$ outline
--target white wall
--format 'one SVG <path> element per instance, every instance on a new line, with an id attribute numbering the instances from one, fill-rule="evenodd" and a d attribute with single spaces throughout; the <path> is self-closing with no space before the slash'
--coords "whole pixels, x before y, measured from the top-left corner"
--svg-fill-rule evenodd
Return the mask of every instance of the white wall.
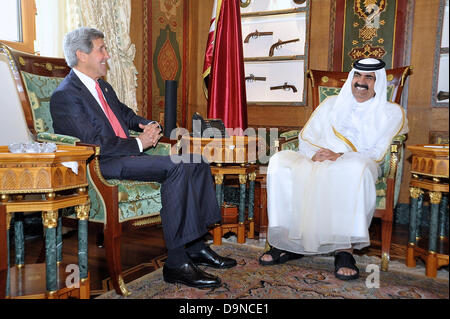
<path id="1" fill-rule="evenodd" d="M 63 53 L 62 44 L 64 35 L 66 32 L 66 1 L 62 0 L 36 0 L 36 7 L 37 11 L 36 22 L 36 36 L 35 49 L 41 56 L 64 57 Z"/>

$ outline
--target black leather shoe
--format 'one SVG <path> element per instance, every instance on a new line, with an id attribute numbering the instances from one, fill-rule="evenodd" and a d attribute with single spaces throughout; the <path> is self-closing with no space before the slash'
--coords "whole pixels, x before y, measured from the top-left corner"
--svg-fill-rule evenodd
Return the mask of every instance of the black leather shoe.
<path id="1" fill-rule="evenodd" d="M 198 288 L 204 288 L 217 287 L 221 285 L 221 280 L 217 277 L 213 275 L 206 273 L 191 262 L 188 262 L 176 268 L 170 268 L 165 265 L 163 267 L 163 277 L 165 282 L 172 283 L 179 283 L 184 284 L 191 287 Z"/>
<path id="2" fill-rule="evenodd" d="M 220 269 L 230 268 L 236 266 L 237 264 L 236 260 L 228 257 L 223 257 L 219 255 L 210 248 L 210 246 L 207 246 L 199 251 L 194 253 L 189 252 L 187 253 L 189 257 L 195 265 L 202 265 Z"/>

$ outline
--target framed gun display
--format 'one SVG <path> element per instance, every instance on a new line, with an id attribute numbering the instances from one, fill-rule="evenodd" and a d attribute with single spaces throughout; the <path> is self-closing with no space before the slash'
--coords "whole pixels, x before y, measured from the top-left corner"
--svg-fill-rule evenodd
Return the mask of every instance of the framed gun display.
<path id="1" fill-rule="evenodd" d="M 299 105 L 299 101 L 303 101 L 304 89 L 304 85 L 305 81 L 303 76 L 304 60 L 283 60 L 279 61 L 271 61 L 270 63 L 266 61 L 245 62 L 246 76 L 249 80 L 246 81 L 247 103 L 267 105 Z M 255 74 L 255 81 L 251 81 L 251 74 Z M 264 78 L 267 80 L 256 80 L 256 77 L 260 78 Z"/>
<path id="2" fill-rule="evenodd" d="M 310 0 L 303 0 L 299 1 L 289 0 L 247 0 L 245 6 L 241 6 L 241 17 L 247 99 L 247 104 L 266 105 L 287 105 L 302 106 L 306 105 L 306 83 L 305 79 L 308 66 L 309 13 L 310 9 Z"/>

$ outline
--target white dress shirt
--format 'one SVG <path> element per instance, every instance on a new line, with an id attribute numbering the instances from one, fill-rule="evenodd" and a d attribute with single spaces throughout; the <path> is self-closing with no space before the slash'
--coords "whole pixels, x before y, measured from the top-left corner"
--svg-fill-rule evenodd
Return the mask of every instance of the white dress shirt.
<path id="1" fill-rule="evenodd" d="M 98 103 L 98 104 L 105 114 L 106 116 L 106 113 L 102 106 L 101 102 L 96 90 L 96 81 L 82 72 L 78 70 L 74 67 L 73 70 L 80 80 L 86 87 Z M 142 143 L 139 138 L 135 138 L 140 150 L 140 152 L 143 152 L 143 148 Z M 105 100 L 106 102 L 106 98 L 104 96 Z"/>

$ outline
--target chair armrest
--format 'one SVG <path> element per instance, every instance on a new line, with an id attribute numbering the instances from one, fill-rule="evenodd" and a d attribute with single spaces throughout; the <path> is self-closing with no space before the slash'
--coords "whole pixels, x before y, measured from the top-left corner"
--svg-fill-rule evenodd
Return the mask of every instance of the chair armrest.
<path id="1" fill-rule="evenodd" d="M 155 146 L 157 147 L 151 147 L 143 152 L 149 155 L 171 155 L 171 149 L 172 145 L 168 143 L 160 142 Z"/>
<path id="2" fill-rule="evenodd" d="M 398 164 L 401 158 L 401 156 L 403 152 L 403 146 L 404 142 L 406 139 L 406 135 L 398 135 L 394 137 L 390 146 L 390 151 L 389 149 L 390 154 L 389 161 L 389 169 L 386 175 L 388 179 L 396 179 Z"/>
<path id="3" fill-rule="evenodd" d="M 280 138 L 284 138 L 286 140 L 290 140 L 294 138 L 298 138 L 298 133 L 299 135 L 300 130 L 292 130 L 284 132 L 283 131 L 280 135 Z"/>
<path id="4" fill-rule="evenodd" d="M 385 189 L 385 194 L 386 210 L 390 210 L 394 209 L 397 203 L 399 195 L 401 183 L 403 160 L 402 162 L 401 158 L 403 154 L 404 144 L 403 142 L 407 139 L 405 135 L 399 135 L 394 137 L 392 141 L 389 149 L 386 153 L 383 163 L 381 164 L 382 176 L 379 177 L 379 180 L 383 180 L 386 184 Z M 391 215 L 390 218 L 394 218 Z"/>
<path id="5" fill-rule="evenodd" d="M 44 132 L 40 132 L 39 134 L 38 132 L 36 139 L 40 142 L 44 142 L 60 144 L 65 145 L 71 145 L 75 146 L 79 141 L 80 143 L 80 139 L 77 138 L 72 136 L 59 134 Z"/>

